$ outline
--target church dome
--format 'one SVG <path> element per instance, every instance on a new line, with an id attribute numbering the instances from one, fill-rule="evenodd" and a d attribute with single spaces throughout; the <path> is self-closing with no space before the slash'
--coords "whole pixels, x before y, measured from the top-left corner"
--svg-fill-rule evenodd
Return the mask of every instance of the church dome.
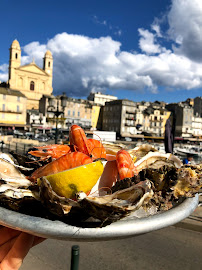
<path id="1" fill-rule="evenodd" d="M 11 47 L 20 48 L 20 46 L 19 42 L 15 39 L 12 43 Z"/>
<path id="2" fill-rule="evenodd" d="M 52 58 L 52 54 L 50 50 L 47 50 L 45 54 L 45 56 L 51 56 Z"/>

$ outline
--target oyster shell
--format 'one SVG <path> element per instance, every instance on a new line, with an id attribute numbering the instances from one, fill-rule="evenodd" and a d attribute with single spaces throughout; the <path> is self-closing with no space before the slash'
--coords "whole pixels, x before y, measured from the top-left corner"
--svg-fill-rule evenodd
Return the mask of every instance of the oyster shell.
<path id="1" fill-rule="evenodd" d="M 116 155 L 116 154 L 119 150 L 127 148 L 126 147 L 126 145 L 122 144 L 113 143 L 109 142 L 102 142 L 102 143 L 106 150 L 106 153 L 112 155 Z"/>
<path id="2" fill-rule="evenodd" d="M 139 173 L 142 169 L 151 167 L 152 165 L 158 161 L 163 165 L 164 164 L 171 164 L 177 168 L 180 168 L 182 165 L 182 163 L 179 158 L 178 158 L 172 154 L 168 153 L 169 154 L 165 154 L 157 152 L 150 152 L 144 156 L 140 159 L 134 163 L 136 169 L 136 173 Z"/>
<path id="3" fill-rule="evenodd" d="M 29 208 L 27 207 L 31 205 L 29 204 L 40 202 L 40 199 L 39 194 L 37 191 L 33 191 L 28 189 L 17 188 L 11 185 L 5 184 L 1 184 L 0 189 L 0 202 L 2 206 L 5 206 L 17 211 L 22 211 L 22 208 Z"/>
<path id="4" fill-rule="evenodd" d="M 132 149 L 128 150 L 129 154 L 133 157 L 136 157 L 136 161 L 137 161 L 146 155 L 150 152 L 157 152 L 158 150 L 154 147 L 151 145 L 147 144 L 143 144 L 141 145 L 136 147 Z"/>
<path id="5" fill-rule="evenodd" d="M 188 166 L 186 165 L 179 169 L 178 172 L 177 182 L 175 186 L 173 188 L 173 193 L 175 198 L 178 198 L 183 196 L 188 197 L 193 197 L 195 193 L 199 192 L 199 191 L 202 187 L 202 164 L 198 164 L 200 165 L 194 165 Z"/>
<path id="6" fill-rule="evenodd" d="M 177 203 L 180 199 L 188 197 L 193 197 L 199 190 L 202 186 L 201 165 L 191 166 L 183 166 L 180 160 L 175 156 L 171 154 L 163 154 L 156 152 L 150 152 L 141 159 L 136 162 L 135 165 L 137 174 L 134 179 L 130 179 L 131 184 L 125 179 L 126 184 L 130 184 L 130 186 L 133 182 L 142 181 L 149 179 L 153 184 L 154 195 L 150 202 L 157 206 L 159 210 L 167 210 Z M 117 182 L 114 189 L 118 186 Z"/>
<path id="7" fill-rule="evenodd" d="M 139 209 L 141 205 L 142 206 L 146 205 L 153 195 L 153 190 L 152 190 L 150 181 L 146 180 L 148 181 L 141 182 L 137 184 L 123 190 L 117 191 L 111 195 L 107 195 L 98 197 L 88 196 L 82 192 L 78 193 L 77 196 L 78 201 L 81 207 L 84 208 L 87 213 L 91 216 L 100 220 L 105 223 L 110 223 L 118 220 L 128 215 L 132 211 Z"/>
<path id="8" fill-rule="evenodd" d="M 73 206 L 75 207 L 79 207 L 79 204 L 75 201 L 74 200 L 59 196 L 59 195 L 54 192 L 48 180 L 44 177 L 40 178 L 41 181 L 39 189 L 40 191 L 39 193 L 40 199 L 43 205 L 53 214 L 61 217 L 68 214 Z"/>
<path id="9" fill-rule="evenodd" d="M 21 187 L 25 188 L 29 186 L 30 186 L 31 182 L 30 181 L 26 179 L 25 175 L 22 174 L 16 167 L 14 162 L 10 155 L 4 154 L 2 155 L 1 153 L 0 158 L 0 179 L 7 183 L 8 184 L 12 185 L 14 187 Z M 2 157 L 4 158 L 1 158 Z"/>
<path id="10" fill-rule="evenodd" d="M 0 205 L 11 209 L 17 211 L 27 213 L 34 213 L 36 209 L 41 209 L 41 204 L 40 200 L 38 187 L 28 180 L 26 178 L 15 166 L 14 161 L 10 155 L 5 154 L 1 154 L 0 162 Z"/>

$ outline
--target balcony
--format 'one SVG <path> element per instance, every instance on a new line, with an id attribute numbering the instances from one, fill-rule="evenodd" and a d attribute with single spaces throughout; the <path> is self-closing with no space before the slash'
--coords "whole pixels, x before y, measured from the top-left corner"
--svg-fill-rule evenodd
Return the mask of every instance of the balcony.
<path id="1" fill-rule="evenodd" d="M 127 122 L 126 121 L 125 126 L 130 127 L 135 127 L 135 121 L 131 122 L 132 123 Z"/>
<path id="2" fill-rule="evenodd" d="M 8 110 L 4 109 L 6 110 L 0 110 L 0 113 L 4 113 L 17 114 L 21 114 L 24 112 L 22 111 L 17 111 L 6 109 Z"/>
<path id="3" fill-rule="evenodd" d="M 131 115 L 132 116 L 126 116 L 125 119 L 127 120 L 131 120 L 136 121 L 136 117 L 135 117 Z"/>
<path id="4" fill-rule="evenodd" d="M 56 122 L 56 117 L 47 117 L 46 120 L 48 122 Z M 60 118 L 58 118 L 58 122 L 63 122 L 67 119 L 63 117 L 62 117 Z"/>
<path id="5" fill-rule="evenodd" d="M 135 115 L 136 113 L 137 112 L 133 112 L 126 110 L 126 113 L 129 114 Z"/>

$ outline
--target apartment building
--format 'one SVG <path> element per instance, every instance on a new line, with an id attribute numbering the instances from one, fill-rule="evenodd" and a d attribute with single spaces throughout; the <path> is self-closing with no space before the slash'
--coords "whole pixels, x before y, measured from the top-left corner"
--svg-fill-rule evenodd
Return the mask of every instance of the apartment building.
<path id="1" fill-rule="evenodd" d="M 88 97 L 87 99 L 94 102 L 94 103 L 99 104 L 104 106 L 105 104 L 105 102 L 109 102 L 111 101 L 119 99 L 115 96 L 102 94 L 101 92 L 97 92 L 95 93 L 91 92 Z"/>
<path id="2" fill-rule="evenodd" d="M 176 119 L 176 124 L 175 135 L 181 137 L 191 137 L 193 133 L 192 126 L 192 119 L 194 110 L 192 106 L 191 106 L 185 102 L 182 102 L 178 103 L 171 103 L 166 105 L 166 108 L 170 111 L 172 112 Z"/>
<path id="3" fill-rule="evenodd" d="M 202 119 L 201 117 L 193 116 L 192 119 L 192 135 L 196 137 L 201 137 L 202 135 Z"/>
<path id="4" fill-rule="evenodd" d="M 73 124 L 79 125 L 85 129 L 90 129 L 92 125 L 92 115 L 93 103 L 87 100 L 82 99 L 78 99 L 67 97 L 63 95 L 57 97 L 53 96 L 44 95 L 40 101 L 39 106 L 39 110 L 46 118 L 47 125 L 50 127 L 55 128 L 57 120 L 58 124 L 58 128 L 64 129 L 68 129 Z M 65 103 L 63 102 L 63 98 L 65 99 Z M 95 110 L 98 108 L 94 108 Z"/>
<path id="5" fill-rule="evenodd" d="M 27 98 L 20 91 L 14 90 L 9 89 L 5 87 L 0 87 L 0 124 L 1 130 L 5 130 L 6 131 L 10 130 L 14 130 L 15 128 L 22 129 L 26 128 L 26 110 Z"/>
<path id="6" fill-rule="evenodd" d="M 116 131 L 118 136 L 127 137 L 131 137 L 137 134 L 137 130 L 135 125 L 136 123 L 136 103 L 132 101 L 125 99 L 121 100 L 115 100 L 110 102 L 106 102 L 104 107 L 103 110 L 103 124 L 102 126 L 103 130 L 110 131 Z"/>
<path id="7" fill-rule="evenodd" d="M 160 102 L 156 101 L 156 102 L 149 104 L 151 105 L 147 107 L 144 112 L 145 126 L 145 131 L 152 134 L 153 135 L 162 137 L 163 135 L 164 137 L 165 130 L 165 126 L 166 122 L 169 117 L 171 113 L 171 112 L 166 109 L 165 106 L 166 105 L 164 102 Z"/>
<path id="8" fill-rule="evenodd" d="M 136 110 L 136 126 L 137 130 L 142 131 L 149 132 L 149 119 L 148 115 L 143 112 L 147 109 L 146 108 L 150 106 L 150 102 L 146 102 L 142 101 L 143 102 L 137 102 L 136 105 L 137 109 Z"/>
<path id="9" fill-rule="evenodd" d="M 194 110 L 194 115 L 198 117 L 201 117 L 202 119 L 202 97 L 196 97 L 194 100 L 194 106 L 193 104 Z"/>

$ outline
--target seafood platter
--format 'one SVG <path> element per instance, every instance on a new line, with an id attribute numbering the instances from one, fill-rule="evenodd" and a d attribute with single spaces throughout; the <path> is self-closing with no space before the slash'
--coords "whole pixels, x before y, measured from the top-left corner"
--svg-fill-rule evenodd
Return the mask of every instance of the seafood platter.
<path id="1" fill-rule="evenodd" d="M 190 165 L 183 165 L 175 155 L 159 153 L 155 148 L 148 144 L 144 144 L 133 149 L 126 149 L 126 145 L 107 143 L 87 138 L 82 128 L 72 124 L 69 136 L 69 145 L 47 145 L 28 150 L 27 155 L 20 155 L 14 152 L 8 154 L 0 153 L 0 224 L 46 238 L 51 238 L 67 240 L 88 241 L 106 240 L 127 237 L 145 233 L 172 225 L 187 217 L 194 211 L 198 204 L 198 193 L 202 185 L 202 164 Z"/>

